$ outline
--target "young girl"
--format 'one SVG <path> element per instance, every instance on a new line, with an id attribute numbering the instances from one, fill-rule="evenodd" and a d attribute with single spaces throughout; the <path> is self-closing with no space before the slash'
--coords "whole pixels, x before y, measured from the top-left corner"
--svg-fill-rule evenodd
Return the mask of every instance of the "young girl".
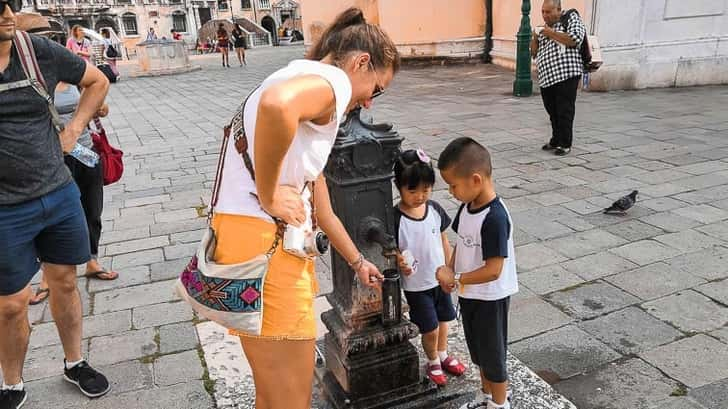
<path id="1" fill-rule="evenodd" d="M 418 326 L 422 336 L 422 344 L 428 360 L 427 375 L 432 381 L 441 386 L 447 383 L 444 371 L 459 377 L 464 373 L 466 367 L 455 358 L 447 355 L 447 346 L 448 322 L 454 320 L 456 316 L 451 297 L 441 289 L 435 275 L 437 268 L 447 264 L 452 252 L 447 238 L 444 232 L 449 227 L 451 220 L 440 205 L 429 199 L 435 180 L 435 175 L 430 159 L 421 149 L 404 151 L 394 166 L 395 177 L 394 182 L 400 193 L 401 201 L 395 208 L 395 221 L 399 250 L 406 254 L 410 253 L 412 257 L 405 256 L 409 268 L 403 270 L 403 286 L 406 298 L 410 308 L 410 320 Z"/>

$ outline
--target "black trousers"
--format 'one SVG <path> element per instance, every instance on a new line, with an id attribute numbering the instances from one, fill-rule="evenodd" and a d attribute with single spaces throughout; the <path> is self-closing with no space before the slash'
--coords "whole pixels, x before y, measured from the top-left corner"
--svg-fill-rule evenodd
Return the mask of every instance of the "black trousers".
<path id="1" fill-rule="evenodd" d="M 549 115 L 552 127 L 552 136 L 549 144 L 556 147 L 569 148 L 572 146 L 573 136 L 573 121 L 575 113 L 575 103 L 580 76 L 577 76 L 541 89 L 541 94 L 546 111 Z"/>
<path id="2" fill-rule="evenodd" d="M 100 237 L 102 228 L 101 216 L 103 209 L 103 176 L 102 163 L 100 162 L 93 168 L 89 168 L 70 155 L 65 155 L 65 162 L 71 173 L 81 193 L 81 201 L 84 211 L 88 227 L 90 243 L 90 253 L 93 259 L 97 257 Z"/>

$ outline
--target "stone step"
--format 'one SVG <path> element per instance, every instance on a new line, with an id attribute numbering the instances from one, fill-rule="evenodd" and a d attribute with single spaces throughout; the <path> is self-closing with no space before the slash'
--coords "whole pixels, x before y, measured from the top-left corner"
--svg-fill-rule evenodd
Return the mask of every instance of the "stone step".
<path id="1" fill-rule="evenodd" d="M 228 334 L 227 330 L 216 323 L 207 321 L 197 324 L 197 330 L 207 365 L 210 380 L 215 382 L 215 398 L 220 409 L 254 408 L 254 389 L 251 370 L 241 346 L 239 338 Z M 559 394 L 547 383 L 514 356 L 509 353 L 508 360 L 508 368 L 513 396 L 513 408 L 566 409 L 576 409 L 575 405 Z M 456 409 L 473 397 L 480 383 L 479 375 L 470 361 L 461 325 L 457 321 L 452 323 L 449 336 L 449 351 L 468 365 L 469 369 L 464 376 L 458 378 L 450 377 L 449 385 L 437 392 L 432 398 L 436 400 L 446 394 L 454 398 L 438 406 L 429 406 L 438 409 Z M 313 409 L 330 409 L 317 385 L 314 389 Z M 315 308 L 317 316 L 331 308 L 323 295 L 315 299 Z M 317 336 L 321 340 L 326 332 L 326 328 L 318 317 L 317 322 Z M 418 337 L 411 340 L 420 352 L 421 367 L 424 368 L 425 360 Z"/>

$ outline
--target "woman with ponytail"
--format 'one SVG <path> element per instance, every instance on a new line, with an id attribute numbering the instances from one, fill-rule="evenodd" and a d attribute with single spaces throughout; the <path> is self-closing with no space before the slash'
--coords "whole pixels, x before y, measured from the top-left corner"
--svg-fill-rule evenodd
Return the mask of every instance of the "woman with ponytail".
<path id="1" fill-rule="evenodd" d="M 344 258 L 363 285 L 377 286 L 382 277 L 377 267 L 362 256 L 338 218 L 333 212 L 323 171 L 342 120 L 347 112 L 358 106 L 370 108 L 373 100 L 387 88 L 400 65 L 400 56 L 391 39 L 377 26 L 367 23 L 360 9 L 352 8 L 340 14 L 310 51 L 305 60 L 297 60 L 269 76 L 250 95 L 241 111 L 245 135 L 226 149 L 218 200 L 211 223 L 218 241 L 213 256 L 218 264 L 235 264 L 245 262 L 274 248 L 262 291 L 262 326 L 259 334 L 253 335 L 230 328 L 232 334 L 240 336 L 243 348 L 251 366 L 256 388 L 256 409 L 306 409 L 310 407 L 313 377 L 316 328 L 313 303 L 317 290 L 313 257 L 302 257 L 286 248 L 285 235 L 278 246 L 270 247 L 283 228 L 277 229 L 277 223 L 310 232 L 317 226 L 327 234 L 333 247 Z"/>

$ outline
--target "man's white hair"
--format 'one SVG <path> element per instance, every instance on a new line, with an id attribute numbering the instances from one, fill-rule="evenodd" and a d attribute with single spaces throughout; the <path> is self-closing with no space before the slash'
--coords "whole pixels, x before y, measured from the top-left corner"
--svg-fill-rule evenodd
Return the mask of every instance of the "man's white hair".
<path id="1" fill-rule="evenodd" d="M 548 2 L 549 2 L 554 5 L 557 9 L 561 9 L 561 0 L 544 0 Z"/>

